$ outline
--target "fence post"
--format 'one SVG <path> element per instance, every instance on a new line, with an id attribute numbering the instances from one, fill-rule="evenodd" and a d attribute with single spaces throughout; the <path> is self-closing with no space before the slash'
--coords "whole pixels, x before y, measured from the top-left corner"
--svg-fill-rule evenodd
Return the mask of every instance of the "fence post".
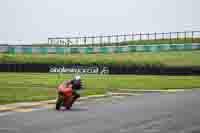
<path id="1" fill-rule="evenodd" d="M 179 32 L 177 32 L 177 40 L 179 40 Z"/>
<path id="2" fill-rule="evenodd" d="M 69 47 L 71 42 L 69 38 L 64 38 L 63 44 L 61 43 L 61 39 L 59 45 L 61 45 Z"/>
<path id="3" fill-rule="evenodd" d="M 116 43 L 118 44 L 119 39 L 117 34 L 116 36 Z"/>
<path id="4" fill-rule="evenodd" d="M 134 34 L 132 32 L 132 39 L 134 42 Z"/>
<path id="5" fill-rule="evenodd" d="M 184 33 L 184 38 L 186 42 L 186 30 Z"/>
<path id="6" fill-rule="evenodd" d="M 194 43 L 194 31 L 192 31 L 192 43 Z"/>
<path id="7" fill-rule="evenodd" d="M 142 33 L 140 31 L 140 42 L 142 39 Z"/>
<path id="8" fill-rule="evenodd" d="M 85 35 L 84 40 L 84 45 L 86 45 L 87 41 L 87 37 Z"/>
<path id="9" fill-rule="evenodd" d="M 173 33 L 169 32 L 170 36 L 170 44 L 172 44 L 172 34 Z"/>
<path id="10" fill-rule="evenodd" d="M 64 45 L 68 47 L 70 46 L 69 42 L 69 38 L 65 38 L 65 41 L 68 43 L 64 44 Z"/>
<path id="11" fill-rule="evenodd" d="M 76 44 L 78 47 L 79 43 L 79 38 L 76 38 Z"/>
<path id="12" fill-rule="evenodd" d="M 100 45 L 102 45 L 102 36 L 100 36 Z"/>
<path id="13" fill-rule="evenodd" d="M 94 46 L 94 39 L 95 37 L 93 35 L 92 40 L 92 46 Z"/>
<path id="14" fill-rule="evenodd" d="M 50 44 L 51 41 L 49 37 L 48 39 L 48 43 L 50 46 L 51 42 Z"/>
<path id="15" fill-rule="evenodd" d="M 157 40 L 157 33 L 155 31 L 155 40 Z"/>
<path id="16" fill-rule="evenodd" d="M 162 40 L 164 40 L 164 33 L 162 33 Z"/>
<path id="17" fill-rule="evenodd" d="M 111 42 L 111 36 L 108 36 L 108 43 L 110 46 Z"/>
<path id="18" fill-rule="evenodd" d="M 124 42 L 126 42 L 126 34 L 124 34 Z"/>
<path id="19" fill-rule="evenodd" d="M 150 36 L 148 32 L 147 35 L 148 40 L 150 40 L 150 37 L 148 36 Z"/>

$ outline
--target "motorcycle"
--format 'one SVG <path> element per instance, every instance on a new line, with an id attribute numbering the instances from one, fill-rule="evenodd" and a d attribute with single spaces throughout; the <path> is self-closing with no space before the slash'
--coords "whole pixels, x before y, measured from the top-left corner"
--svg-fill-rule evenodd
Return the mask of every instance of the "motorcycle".
<path id="1" fill-rule="evenodd" d="M 57 88 L 58 96 L 56 102 L 56 110 L 60 110 L 61 107 L 66 107 L 64 108 L 69 109 L 71 108 L 74 101 L 74 97 L 72 91 L 72 86 L 68 86 L 64 83 L 63 83 Z"/>

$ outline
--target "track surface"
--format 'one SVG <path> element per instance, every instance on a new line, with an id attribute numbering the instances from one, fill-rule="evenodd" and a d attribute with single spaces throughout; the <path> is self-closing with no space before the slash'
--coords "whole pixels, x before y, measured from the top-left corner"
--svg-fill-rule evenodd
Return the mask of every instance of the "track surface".
<path id="1" fill-rule="evenodd" d="M 60 112 L 56 111 L 51 108 L 40 110 L 28 112 L 21 112 L 4 115 L 0 115 L 0 133 L 200 133 L 200 91 L 194 91 L 190 92 L 181 92 L 174 94 L 146 94 L 139 96 L 128 97 L 124 98 L 120 98 L 106 99 L 102 101 L 90 101 L 86 103 L 78 104 L 74 105 L 72 111 Z"/>

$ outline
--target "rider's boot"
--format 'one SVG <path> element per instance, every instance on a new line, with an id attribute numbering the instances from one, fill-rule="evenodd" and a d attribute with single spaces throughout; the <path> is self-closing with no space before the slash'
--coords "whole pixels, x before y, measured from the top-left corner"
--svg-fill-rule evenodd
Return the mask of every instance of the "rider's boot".
<path id="1" fill-rule="evenodd" d="M 70 109 L 75 101 L 79 98 L 80 98 L 80 95 L 78 94 L 74 96 L 72 101 L 69 107 L 68 108 Z"/>

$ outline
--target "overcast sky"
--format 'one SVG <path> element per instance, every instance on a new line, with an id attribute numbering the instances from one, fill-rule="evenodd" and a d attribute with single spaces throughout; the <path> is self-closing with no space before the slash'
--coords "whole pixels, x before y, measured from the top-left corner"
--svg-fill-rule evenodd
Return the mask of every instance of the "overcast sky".
<path id="1" fill-rule="evenodd" d="M 125 32 L 160 32 L 175 31 L 196 30 L 200 30 L 200 19 L 199 15 L 200 11 L 200 0 L 0 0 L 0 42 L 16 42 L 21 40 L 22 42 L 27 43 L 47 41 L 47 37 L 79 35 L 86 35 Z"/>

